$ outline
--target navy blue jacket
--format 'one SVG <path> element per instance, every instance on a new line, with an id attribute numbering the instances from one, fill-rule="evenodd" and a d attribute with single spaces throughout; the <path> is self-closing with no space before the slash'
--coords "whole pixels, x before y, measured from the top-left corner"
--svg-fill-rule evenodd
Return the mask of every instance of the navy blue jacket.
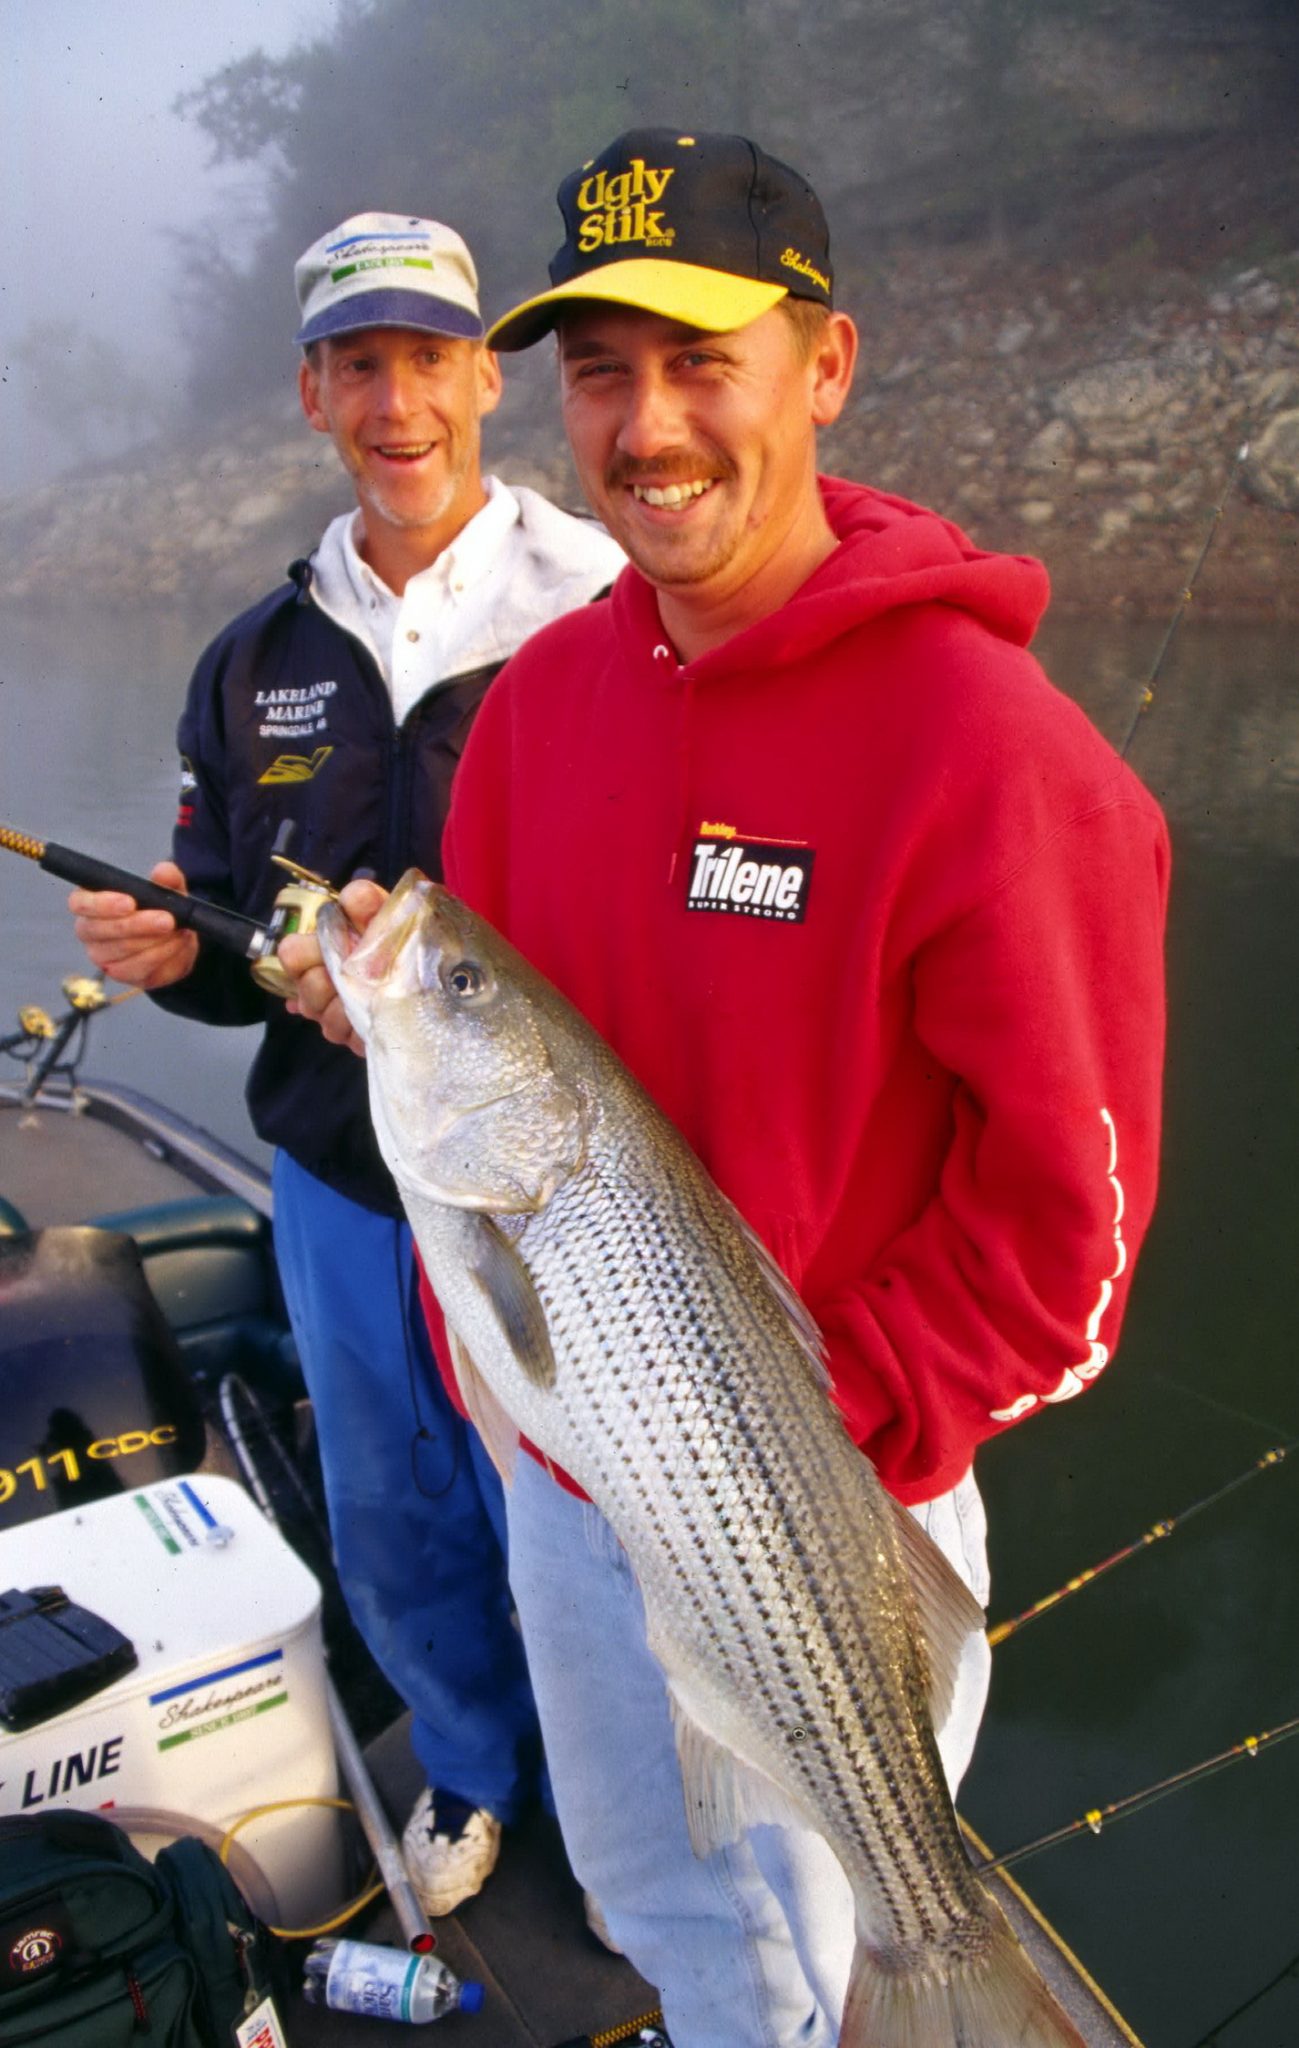
<path id="1" fill-rule="evenodd" d="M 410 864 L 441 878 L 440 842 L 453 776 L 477 708 L 499 663 L 448 680 L 425 695 L 395 730 L 389 692 L 370 653 L 309 598 L 310 564 L 297 562 L 287 583 L 227 626 L 197 662 L 178 730 L 183 786 L 172 851 L 192 890 L 265 922 L 284 876 L 268 858 L 283 820 L 296 823 L 291 857 L 340 885 L 363 867 L 389 887 Z M 266 1024 L 246 1087 L 250 1115 L 258 1134 L 345 1195 L 373 1210 L 399 1215 L 400 1203 L 372 1136 L 364 1063 L 257 987 L 244 960 L 204 943 L 194 972 L 154 998 L 170 1011 L 222 1025 Z"/>

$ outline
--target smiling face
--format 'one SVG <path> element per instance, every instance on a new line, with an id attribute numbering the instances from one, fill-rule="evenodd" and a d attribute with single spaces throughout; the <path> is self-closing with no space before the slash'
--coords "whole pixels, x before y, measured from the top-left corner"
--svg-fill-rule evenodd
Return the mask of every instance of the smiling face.
<path id="1" fill-rule="evenodd" d="M 810 353 L 804 350 L 789 319 L 778 307 L 735 332 L 711 335 L 649 313 L 584 301 L 564 316 L 560 331 L 561 382 L 566 427 L 582 486 L 593 509 L 659 593 L 663 623 L 687 658 L 779 606 L 834 547 L 816 485 L 815 427 L 837 417 L 848 392 L 855 355 L 855 332 L 846 316 L 831 314 Z"/>
<path id="2" fill-rule="evenodd" d="M 329 435 L 354 484 L 365 530 L 360 550 L 394 590 L 403 588 L 406 577 L 433 560 L 485 501 L 480 468 L 480 419 L 500 401 L 501 381 L 497 358 L 478 343 L 401 328 L 373 328 L 321 341 L 299 368 L 299 391 L 304 412 L 313 429 Z"/>

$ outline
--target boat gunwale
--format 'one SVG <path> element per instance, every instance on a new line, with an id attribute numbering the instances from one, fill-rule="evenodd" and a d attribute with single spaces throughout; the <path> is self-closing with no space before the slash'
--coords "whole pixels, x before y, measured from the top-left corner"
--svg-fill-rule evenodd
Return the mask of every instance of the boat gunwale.
<path id="1" fill-rule="evenodd" d="M 79 1079 L 73 1087 L 45 1087 L 32 1103 L 25 1103 L 22 1085 L 0 1081 L 0 1107 L 93 1117 L 139 1142 L 160 1148 L 157 1156 L 183 1170 L 205 1191 L 238 1195 L 268 1221 L 274 1214 L 269 1174 L 233 1148 L 178 1113 L 129 1086 L 113 1082 Z"/>

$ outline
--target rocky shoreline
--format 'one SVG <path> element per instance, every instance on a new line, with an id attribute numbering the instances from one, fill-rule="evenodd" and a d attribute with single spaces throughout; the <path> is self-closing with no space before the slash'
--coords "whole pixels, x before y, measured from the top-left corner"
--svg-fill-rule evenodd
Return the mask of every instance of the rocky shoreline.
<path id="1" fill-rule="evenodd" d="M 1299 613 L 1299 254 L 1219 277 L 1081 275 L 944 252 L 895 254 L 874 273 L 843 279 L 840 300 L 858 315 L 864 344 L 856 396 L 846 417 L 823 441 L 823 466 L 942 509 L 984 546 L 1039 554 L 1050 569 L 1057 611 L 1156 616 L 1175 606 L 1227 494 L 1194 600 L 1204 616 L 1288 620 Z M 110 608 L 201 598 L 205 610 L 251 602 L 350 498 L 332 451 L 287 401 L 269 414 L 78 474 L 0 504 L 0 600 L 33 608 L 79 600 Z M 543 350 L 511 365 L 506 401 L 486 434 L 490 467 L 577 504 Z"/>
<path id="2" fill-rule="evenodd" d="M 951 513 L 981 544 L 1037 553 L 1048 562 L 1058 609 L 1152 615 L 1172 607 L 1197 561 L 1217 505 L 1228 499 L 1195 595 L 1198 609 L 1217 616 L 1293 617 L 1299 602 L 1299 258 L 1209 281 L 1173 274 L 1128 297 L 1062 271 L 1040 270 L 1000 293 L 987 264 L 892 266 L 860 300 L 867 366 L 837 465 Z"/>

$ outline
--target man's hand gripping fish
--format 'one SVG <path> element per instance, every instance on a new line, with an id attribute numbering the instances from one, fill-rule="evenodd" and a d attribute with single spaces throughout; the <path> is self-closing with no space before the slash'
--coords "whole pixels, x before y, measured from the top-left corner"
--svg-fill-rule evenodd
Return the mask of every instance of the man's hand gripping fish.
<path id="1" fill-rule="evenodd" d="M 980 1608 L 918 1525 L 884 1490 L 832 1405 L 815 1326 L 772 1260 L 678 1134 L 586 1021 L 485 922 L 440 887 L 411 870 L 358 941 L 334 905 L 318 921 L 325 960 L 367 1054 L 373 1123 L 449 1327 L 463 1400 L 508 1479 L 521 1433 L 580 1484 L 623 1542 L 643 1595 L 649 1638 L 672 1700 L 692 1844 L 701 1857 L 761 1821 L 817 1831 L 841 1862 L 855 1897 L 857 1941 L 840 2041 L 856 2048 L 1083 2048 L 967 1860 L 935 1747 L 965 1634 L 984 1625 Z"/>

